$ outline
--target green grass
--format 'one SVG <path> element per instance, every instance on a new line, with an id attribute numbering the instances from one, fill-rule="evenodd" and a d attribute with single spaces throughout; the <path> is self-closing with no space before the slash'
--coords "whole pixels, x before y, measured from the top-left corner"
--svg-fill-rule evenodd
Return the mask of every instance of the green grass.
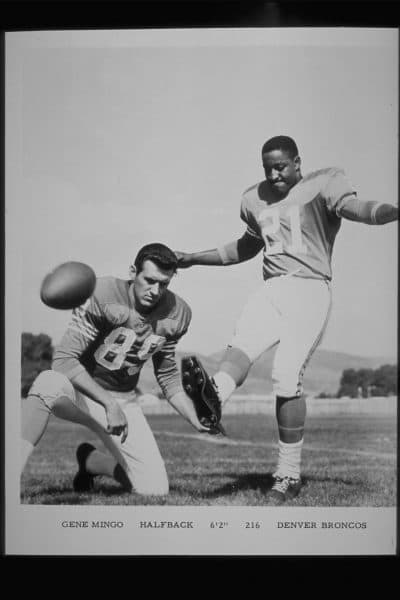
<path id="1" fill-rule="evenodd" d="M 52 419 L 42 440 L 30 458 L 21 480 L 21 502 L 26 504 L 121 505 L 196 505 L 261 506 L 267 504 L 266 494 L 271 484 L 271 477 L 275 464 L 277 439 L 275 417 L 266 415 L 228 415 L 223 419 L 230 438 L 221 442 L 210 436 L 200 436 L 177 416 L 149 416 L 148 420 L 155 434 L 169 474 L 170 492 L 167 497 L 143 497 L 133 493 L 122 493 L 118 484 L 107 478 L 97 478 L 95 493 L 79 494 L 72 490 L 72 479 L 76 470 L 75 449 L 81 441 L 96 441 L 94 436 L 88 429 L 63 421 Z M 396 506 L 396 420 L 390 417 L 373 415 L 341 415 L 308 419 L 302 463 L 303 488 L 300 495 L 291 502 L 291 506 Z"/>

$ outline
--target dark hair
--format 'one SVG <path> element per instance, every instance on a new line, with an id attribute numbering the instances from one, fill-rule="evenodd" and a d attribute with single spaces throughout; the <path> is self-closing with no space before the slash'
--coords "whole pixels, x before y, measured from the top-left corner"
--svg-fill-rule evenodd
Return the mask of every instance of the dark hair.
<path id="1" fill-rule="evenodd" d="M 142 271 L 143 264 L 146 260 L 150 260 L 160 267 L 167 270 L 171 269 L 176 273 L 178 261 L 175 253 L 168 247 L 160 243 L 153 243 L 143 246 L 139 251 L 134 262 L 137 272 Z"/>
<path id="2" fill-rule="evenodd" d="M 265 142 L 262 148 L 261 154 L 263 154 L 275 150 L 279 150 L 287 152 L 292 159 L 299 155 L 297 146 L 295 142 L 291 137 L 280 135 L 271 138 Z"/>

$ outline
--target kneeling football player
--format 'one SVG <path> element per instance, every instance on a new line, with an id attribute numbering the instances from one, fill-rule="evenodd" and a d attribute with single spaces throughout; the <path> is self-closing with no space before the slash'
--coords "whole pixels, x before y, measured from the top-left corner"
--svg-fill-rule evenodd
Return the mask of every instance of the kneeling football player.
<path id="1" fill-rule="evenodd" d="M 177 258 L 169 248 L 158 243 L 143 246 L 130 269 L 130 280 L 123 280 L 113 277 L 99 277 L 94 293 L 82 306 L 73 310 L 71 321 L 54 355 L 52 369 L 40 373 L 34 382 L 22 407 L 22 471 L 31 453 L 42 437 L 51 414 L 63 419 L 86 426 L 100 439 L 106 450 L 102 451 L 87 442 L 77 448 L 78 470 L 72 484 L 78 493 L 92 489 L 95 475 L 111 476 L 127 489 L 142 494 L 166 495 L 170 489 L 165 466 L 153 434 L 136 399 L 136 389 L 141 369 L 147 360 L 152 359 L 155 376 L 168 402 L 199 432 L 209 431 L 198 420 L 192 401 L 183 390 L 175 356 L 176 343 L 187 332 L 191 319 L 191 310 L 185 301 L 167 289 L 177 268 Z"/>

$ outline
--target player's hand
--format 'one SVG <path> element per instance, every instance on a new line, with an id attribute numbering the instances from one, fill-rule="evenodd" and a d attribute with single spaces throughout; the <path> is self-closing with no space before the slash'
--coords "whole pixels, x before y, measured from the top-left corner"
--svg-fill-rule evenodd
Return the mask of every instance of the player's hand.
<path id="1" fill-rule="evenodd" d="M 174 251 L 175 254 L 178 260 L 178 268 L 187 268 L 192 266 L 193 264 L 192 260 L 192 256 L 190 253 L 186 253 L 178 251 Z"/>
<path id="2" fill-rule="evenodd" d="M 121 435 L 121 443 L 124 443 L 128 435 L 128 423 L 125 414 L 117 402 L 113 402 L 106 408 L 107 428 L 107 433 L 118 436 Z"/>
<path id="3" fill-rule="evenodd" d="M 203 425 L 199 419 L 192 400 L 183 390 L 178 392 L 168 399 L 168 401 L 173 408 L 195 429 L 200 433 L 209 433 L 209 428 Z"/>
<path id="4" fill-rule="evenodd" d="M 200 433 L 210 433 L 210 427 L 207 427 L 202 424 L 199 420 L 196 415 L 192 415 L 194 416 L 190 416 L 188 420 L 191 425 Z"/>

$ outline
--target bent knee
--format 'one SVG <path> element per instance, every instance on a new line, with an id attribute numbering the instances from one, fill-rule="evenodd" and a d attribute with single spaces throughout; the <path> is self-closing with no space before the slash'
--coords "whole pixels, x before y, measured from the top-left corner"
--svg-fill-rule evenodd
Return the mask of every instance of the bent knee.
<path id="1" fill-rule="evenodd" d="M 302 383 L 303 377 L 303 373 L 293 369 L 292 370 L 276 367 L 273 369 L 272 374 L 273 392 L 275 396 L 280 396 L 286 398 L 300 397 L 303 392 L 303 387 Z"/>
<path id="2" fill-rule="evenodd" d="M 297 383 L 292 384 L 279 382 L 273 382 L 273 394 L 277 397 L 281 397 L 287 399 L 300 398 L 303 394 L 303 388 L 301 384 Z"/>
<path id="3" fill-rule="evenodd" d="M 237 386 L 242 385 L 246 378 L 250 369 L 252 363 L 248 353 L 239 347 L 230 345 L 225 352 L 222 362 L 220 366 L 220 370 L 228 374 L 234 381 Z"/>
<path id="4" fill-rule="evenodd" d="M 53 370 L 47 370 L 40 373 L 35 380 L 30 388 L 28 396 L 36 396 L 42 399 L 46 405 L 51 411 L 59 397 L 65 397 L 74 398 L 74 389 L 69 379 L 65 375 Z"/>

